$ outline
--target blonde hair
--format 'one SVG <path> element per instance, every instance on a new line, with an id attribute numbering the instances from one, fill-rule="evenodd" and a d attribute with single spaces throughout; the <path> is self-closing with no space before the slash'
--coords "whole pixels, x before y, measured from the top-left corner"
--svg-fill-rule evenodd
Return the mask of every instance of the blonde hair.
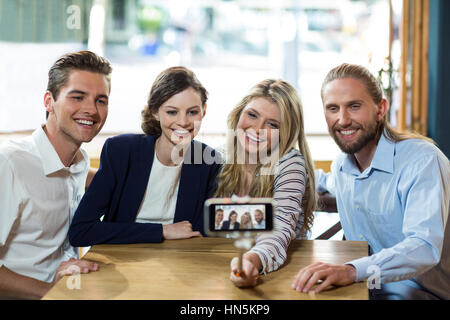
<path id="1" fill-rule="evenodd" d="M 249 212 L 245 212 L 241 217 L 240 222 L 240 228 L 244 229 L 249 229 L 253 228 L 253 223 L 252 218 Z M 244 216 L 247 216 L 248 220 L 247 223 L 244 224 L 243 221 Z"/>
<path id="2" fill-rule="evenodd" d="M 244 108 L 255 98 L 268 98 L 278 106 L 280 110 L 281 119 L 279 133 L 278 157 L 280 158 L 293 149 L 299 148 L 300 152 L 304 156 L 307 177 L 306 186 L 301 205 L 304 216 L 304 223 L 302 227 L 302 231 L 306 231 L 310 230 L 314 218 L 313 213 L 316 207 L 317 201 L 317 194 L 315 190 L 314 168 L 307 142 L 305 137 L 302 104 L 295 88 L 287 82 L 283 80 L 266 79 L 254 86 L 250 91 L 236 106 L 228 116 L 228 128 L 230 129 L 227 144 L 227 157 L 233 156 L 232 160 L 225 163 L 221 172 L 218 176 L 218 188 L 215 195 L 216 197 L 230 196 L 242 189 L 246 182 L 242 173 L 243 167 L 237 161 L 237 142 L 234 133 L 236 130 L 239 119 Z M 255 197 L 273 197 L 274 169 L 276 163 L 270 162 L 270 174 L 259 174 L 253 178 L 250 191 L 248 196 Z M 260 172 L 262 167 L 267 166 L 258 162 L 255 173 Z"/>
<path id="3" fill-rule="evenodd" d="M 344 63 L 329 71 L 324 80 L 321 89 L 321 96 L 323 102 L 324 87 L 332 81 L 345 78 L 351 78 L 360 81 L 364 86 L 374 102 L 378 105 L 381 103 L 384 97 L 381 83 L 368 69 L 360 65 Z M 393 142 L 397 142 L 409 139 L 421 139 L 429 142 L 435 144 L 434 140 L 415 132 L 401 132 L 396 130 L 389 125 L 387 118 L 387 112 L 381 121 L 380 121 L 376 137 L 377 142 L 382 133 L 389 140 Z"/>

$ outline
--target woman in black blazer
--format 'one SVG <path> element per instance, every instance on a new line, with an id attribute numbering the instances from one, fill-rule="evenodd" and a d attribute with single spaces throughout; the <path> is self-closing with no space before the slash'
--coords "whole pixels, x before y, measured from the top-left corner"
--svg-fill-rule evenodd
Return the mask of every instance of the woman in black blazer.
<path id="1" fill-rule="evenodd" d="M 230 225 L 232 226 L 231 230 L 236 230 L 240 228 L 240 224 L 237 220 L 237 212 L 233 210 L 232 210 L 229 215 L 228 220 L 224 221 L 221 229 L 223 230 L 227 230 L 230 229 Z"/>
<path id="2" fill-rule="evenodd" d="M 200 129 L 200 125 L 206 111 L 207 92 L 195 76 L 193 72 L 183 67 L 172 67 L 160 73 L 152 86 L 147 105 L 142 112 L 142 128 L 145 134 L 126 134 L 107 139 L 102 150 L 99 168 L 77 209 L 69 230 L 69 241 L 74 246 L 89 246 L 102 243 L 118 244 L 160 242 L 164 239 L 182 239 L 204 234 L 203 221 L 203 203 L 215 193 L 215 179 L 221 162 L 220 155 L 213 149 L 193 139 Z"/>

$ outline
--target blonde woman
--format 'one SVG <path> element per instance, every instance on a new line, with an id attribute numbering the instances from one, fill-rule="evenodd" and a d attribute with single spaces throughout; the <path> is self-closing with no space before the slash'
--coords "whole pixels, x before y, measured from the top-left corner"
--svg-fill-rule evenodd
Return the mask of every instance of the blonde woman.
<path id="1" fill-rule="evenodd" d="M 251 229 L 253 228 L 253 224 L 251 216 L 249 212 L 245 212 L 241 217 L 240 222 L 240 229 Z"/>
<path id="2" fill-rule="evenodd" d="M 261 234 L 257 237 L 255 246 L 244 255 L 243 266 L 246 277 L 236 277 L 237 265 L 237 257 L 231 261 L 231 280 L 239 287 L 256 285 L 259 274 L 277 270 L 286 261 L 286 253 L 291 240 L 295 238 L 305 238 L 312 224 L 317 197 L 315 190 L 313 165 L 304 132 L 302 105 L 295 88 L 285 81 L 268 79 L 256 84 L 228 116 L 228 126 L 230 130 L 226 154 L 227 158 L 218 179 L 217 197 L 228 197 L 232 195 L 258 197 L 273 197 L 277 205 L 274 217 L 274 231 L 269 234 Z"/>

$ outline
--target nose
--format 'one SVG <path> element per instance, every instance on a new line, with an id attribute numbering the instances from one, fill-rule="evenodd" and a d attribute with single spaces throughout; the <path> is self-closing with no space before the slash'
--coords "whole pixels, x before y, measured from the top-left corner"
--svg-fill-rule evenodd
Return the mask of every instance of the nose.
<path id="1" fill-rule="evenodd" d="M 263 119 L 261 119 L 261 120 L 254 124 L 253 127 L 253 128 L 258 135 L 264 132 L 265 130 L 265 124 Z"/>
<path id="2" fill-rule="evenodd" d="M 188 126 L 189 122 L 188 117 L 186 114 L 180 114 L 180 116 L 177 122 L 178 125 L 182 127 L 184 127 Z"/>
<path id="3" fill-rule="evenodd" d="M 86 99 L 85 101 L 86 101 L 83 105 L 82 112 L 86 114 L 93 115 L 98 113 L 97 105 L 95 100 Z"/>
<path id="4" fill-rule="evenodd" d="M 351 125 L 352 121 L 350 116 L 346 108 L 341 108 L 340 112 L 339 113 L 338 124 L 342 127 L 347 127 Z"/>

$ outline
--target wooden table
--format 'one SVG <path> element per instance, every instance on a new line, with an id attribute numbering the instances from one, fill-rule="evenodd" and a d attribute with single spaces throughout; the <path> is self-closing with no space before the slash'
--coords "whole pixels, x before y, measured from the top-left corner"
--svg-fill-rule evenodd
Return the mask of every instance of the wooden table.
<path id="1" fill-rule="evenodd" d="M 172 240 L 157 244 L 111 245 L 96 245 L 83 258 L 99 263 L 100 271 L 78 276 L 80 288 L 68 289 L 75 283 L 73 278 L 64 277 L 53 287 L 43 299 L 146 299 L 169 300 L 246 300 L 269 299 L 279 300 L 290 299 L 355 299 L 364 300 L 368 299 L 368 290 L 365 282 L 356 283 L 346 287 L 333 287 L 314 296 L 294 291 L 291 287 L 292 279 L 302 267 L 317 261 L 339 264 L 367 255 L 368 251 L 367 242 L 319 240 L 296 240 L 291 243 L 288 255 L 288 260 L 283 267 L 276 271 L 260 277 L 260 282 L 256 287 L 243 289 L 235 287 L 230 280 L 230 260 L 236 256 L 238 251 L 233 244 L 234 240 L 221 238 L 195 238 L 183 240 Z"/>

